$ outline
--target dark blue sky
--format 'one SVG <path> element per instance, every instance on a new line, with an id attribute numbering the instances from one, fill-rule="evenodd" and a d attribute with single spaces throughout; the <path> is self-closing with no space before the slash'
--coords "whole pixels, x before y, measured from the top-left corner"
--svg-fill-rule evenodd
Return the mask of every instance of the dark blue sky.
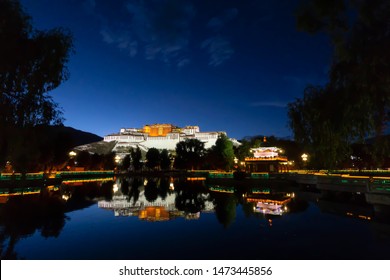
<path id="1" fill-rule="evenodd" d="M 64 110 L 65 125 L 102 135 L 118 131 L 122 127 L 141 127 L 145 124 L 170 123 L 180 126 L 199 125 L 202 131 L 226 131 L 230 137 L 239 138 L 260 134 L 284 137 L 292 134 L 287 125 L 287 113 L 286 104 L 302 96 L 304 87 L 308 84 L 321 84 L 326 81 L 331 55 L 331 47 L 325 36 L 296 32 L 294 13 L 298 1 L 286 0 L 275 1 L 269 0 L 216 0 L 212 1 L 184 0 L 20 0 L 26 11 L 32 16 L 34 28 L 43 29 L 66 27 L 74 34 L 75 52 L 69 64 L 70 78 L 51 94 Z"/>

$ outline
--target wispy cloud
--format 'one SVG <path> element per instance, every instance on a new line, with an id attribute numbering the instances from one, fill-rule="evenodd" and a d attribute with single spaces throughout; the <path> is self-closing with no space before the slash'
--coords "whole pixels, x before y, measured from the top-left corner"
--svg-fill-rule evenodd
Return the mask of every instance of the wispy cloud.
<path id="1" fill-rule="evenodd" d="M 235 51 L 230 41 L 225 37 L 220 34 L 222 30 L 226 24 L 236 18 L 238 14 L 238 9 L 234 8 L 223 10 L 221 14 L 210 19 L 207 24 L 207 27 L 213 31 L 214 35 L 213 35 L 202 42 L 201 47 L 202 49 L 206 49 L 210 57 L 209 65 L 214 66 L 218 66 L 227 60 L 231 58 Z"/>
<path id="2" fill-rule="evenodd" d="M 238 9 L 234 8 L 230 8 L 223 11 L 222 11 L 221 15 L 213 17 L 208 21 L 207 26 L 216 32 L 222 29 L 225 25 L 227 23 L 237 17 L 238 13 Z"/>
<path id="3" fill-rule="evenodd" d="M 287 107 L 287 103 L 285 102 L 254 102 L 249 105 L 252 107 L 272 107 L 283 108 Z"/>
<path id="4" fill-rule="evenodd" d="M 217 66 L 221 64 L 225 61 L 229 59 L 234 54 L 234 50 L 230 42 L 226 39 L 220 36 L 216 36 L 206 39 L 201 45 L 201 49 L 206 49 L 210 56 L 210 58 L 209 65 L 213 66 Z"/>
<path id="5" fill-rule="evenodd" d="M 190 59 L 186 58 L 182 58 L 184 59 L 179 60 L 177 64 L 177 67 L 180 68 L 184 67 L 184 66 L 189 64 L 190 63 Z"/>
<path id="6" fill-rule="evenodd" d="M 100 33 L 104 42 L 108 44 L 112 44 L 117 46 L 119 49 L 123 50 L 128 53 L 131 57 L 134 57 L 138 52 L 138 42 L 132 38 L 127 32 L 114 33 L 107 27 L 100 29 Z"/>
<path id="7" fill-rule="evenodd" d="M 85 0 L 84 6 L 94 13 L 101 23 L 100 35 L 105 43 L 113 45 L 126 52 L 132 57 L 141 54 L 148 60 L 160 60 L 166 63 L 181 67 L 189 63 L 183 60 L 183 56 L 188 52 L 190 32 L 190 25 L 195 14 L 195 10 L 190 1 L 180 0 L 169 0 L 161 1 L 157 4 L 153 1 L 116 0 L 110 8 L 109 12 L 104 9 L 103 2 L 98 0 Z M 119 14 L 115 17 L 115 11 Z"/>
<path id="8" fill-rule="evenodd" d="M 206 19 L 199 17 L 195 18 L 197 14 L 197 10 L 201 5 L 192 0 L 116 0 L 109 4 L 104 0 L 83 0 L 83 5 L 87 12 L 95 16 L 101 25 L 99 32 L 103 42 L 116 47 L 131 57 L 142 56 L 147 60 L 158 60 L 170 65 L 174 65 L 179 68 L 189 65 L 194 48 L 200 47 L 202 51 L 209 56 L 209 66 L 219 66 L 234 56 L 235 50 L 231 40 L 232 36 L 225 35 L 231 33 L 229 29 L 239 14 L 239 9 L 222 3 L 220 9 L 216 9 L 215 14 Z M 207 33 L 199 35 L 198 31 L 206 27 Z"/>

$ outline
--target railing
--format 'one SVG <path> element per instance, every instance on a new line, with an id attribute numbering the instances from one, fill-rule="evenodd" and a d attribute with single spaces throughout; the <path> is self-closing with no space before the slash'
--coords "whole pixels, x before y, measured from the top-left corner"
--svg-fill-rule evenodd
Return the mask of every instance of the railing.
<path id="1" fill-rule="evenodd" d="M 0 181 L 19 180 L 25 179 L 28 180 L 44 179 L 44 173 L 42 172 L 38 172 L 40 173 L 27 173 L 23 175 L 22 173 L 0 173 Z"/>
<path id="2" fill-rule="evenodd" d="M 0 181 L 13 181 L 32 180 L 55 179 L 60 179 L 64 177 L 71 178 L 71 177 L 90 176 L 114 176 L 114 170 L 98 171 L 60 171 L 53 173 L 46 173 L 42 172 L 34 173 L 24 173 L 26 174 L 18 173 L 0 173 Z"/>
<path id="3" fill-rule="evenodd" d="M 209 172 L 209 178 L 232 178 L 234 177 L 233 172 Z"/>
<path id="4" fill-rule="evenodd" d="M 269 173 L 267 172 L 252 172 L 251 174 L 251 178 L 256 179 L 269 179 Z"/>

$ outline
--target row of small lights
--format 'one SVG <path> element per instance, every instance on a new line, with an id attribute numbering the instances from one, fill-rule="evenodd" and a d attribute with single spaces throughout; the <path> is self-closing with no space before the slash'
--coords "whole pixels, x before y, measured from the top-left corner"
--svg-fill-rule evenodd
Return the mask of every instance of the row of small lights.
<path id="1" fill-rule="evenodd" d="M 308 157 L 310 157 L 305 153 L 301 155 L 301 157 L 304 162 L 308 161 Z M 68 153 L 70 158 L 74 158 L 77 154 L 76 152 L 72 151 Z M 116 155 L 114 159 L 117 164 L 120 162 L 121 158 L 119 155 Z M 237 164 L 239 160 L 235 156 L 234 161 L 234 163 Z M 242 165 L 246 164 L 244 162 L 240 162 L 241 166 Z M 282 151 L 281 149 L 280 151 Z"/>

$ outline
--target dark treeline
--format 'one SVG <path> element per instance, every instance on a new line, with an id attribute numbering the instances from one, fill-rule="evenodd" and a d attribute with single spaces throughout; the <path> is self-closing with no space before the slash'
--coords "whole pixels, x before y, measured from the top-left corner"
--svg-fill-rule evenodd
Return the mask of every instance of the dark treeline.
<path id="1" fill-rule="evenodd" d="M 214 145 L 210 149 L 206 149 L 204 143 L 197 139 L 187 139 L 178 143 L 174 152 L 164 149 L 160 151 L 155 148 L 148 149 L 144 158 L 139 147 L 130 149 L 129 154 L 124 157 L 119 167 L 122 170 L 130 170 L 134 171 L 147 170 L 160 170 L 164 171 L 174 169 L 182 170 L 203 169 L 208 169 L 231 170 L 233 167 L 235 154 L 233 144 L 225 134 L 221 134 Z"/>

